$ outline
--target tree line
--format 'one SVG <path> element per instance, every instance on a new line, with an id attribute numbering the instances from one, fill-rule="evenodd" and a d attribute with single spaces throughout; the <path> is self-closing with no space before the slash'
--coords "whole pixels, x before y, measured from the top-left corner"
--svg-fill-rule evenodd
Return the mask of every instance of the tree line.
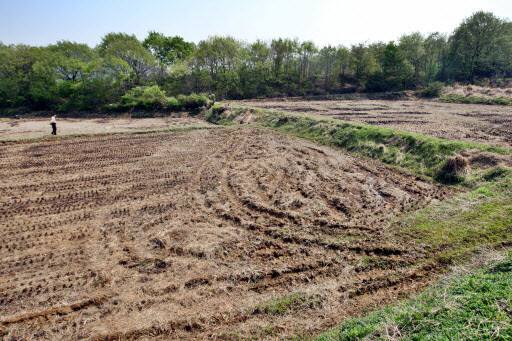
<path id="1" fill-rule="evenodd" d="M 314 42 L 283 38 L 248 43 L 229 36 L 214 36 L 195 44 L 177 36 L 169 36 L 153 31 L 142 41 L 127 33 L 108 33 L 94 49 L 82 43 L 62 41 L 44 47 L 0 44 L 0 108 L 35 110 L 98 110 L 110 104 L 119 102 L 136 88 L 144 90 L 151 87 L 168 95 L 200 93 L 216 94 L 217 98 L 236 99 L 268 97 L 318 95 L 359 91 L 380 92 L 422 88 L 433 82 L 492 82 L 500 86 L 512 78 L 512 23 L 487 12 L 477 12 L 466 19 L 449 35 L 436 32 L 426 35 L 417 32 L 401 36 L 397 41 L 354 44 L 350 46 L 317 46 Z"/>

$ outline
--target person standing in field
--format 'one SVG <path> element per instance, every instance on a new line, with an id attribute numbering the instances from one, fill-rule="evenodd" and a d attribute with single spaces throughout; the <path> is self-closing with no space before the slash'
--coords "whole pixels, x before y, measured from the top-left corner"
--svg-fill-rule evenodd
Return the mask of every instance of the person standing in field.
<path id="1" fill-rule="evenodd" d="M 57 135 L 57 126 L 56 115 L 54 114 L 51 118 L 51 123 L 50 123 L 52 127 L 52 133 L 50 134 L 54 135 Z"/>

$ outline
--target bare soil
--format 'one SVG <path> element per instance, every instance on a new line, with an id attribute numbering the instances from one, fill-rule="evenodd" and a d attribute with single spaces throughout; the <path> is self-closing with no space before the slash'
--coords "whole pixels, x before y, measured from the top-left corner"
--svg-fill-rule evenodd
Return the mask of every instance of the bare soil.
<path id="1" fill-rule="evenodd" d="M 57 131 L 58 135 L 67 134 L 88 133 L 130 131 L 139 130 L 154 130 L 191 125 L 210 125 L 206 122 L 192 117 L 174 117 L 152 118 L 137 119 L 121 118 L 78 119 L 74 118 L 61 118 L 57 117 Z M 39 137 L 48 135 L 49 137 L 51 132 L 50 119 L 39 119 L 35 118 L 25 119 L 5 119 L 0 119 L 0 139 L 21 139 Z"/>
<path id="2" fill-rule="evenodd" d="M 272 339 L 321 331 L 378 304 L 395 300 L 426 285 L 442 267 L 420 248 L 392 238 L 389 232 L 394 217 L 452 195 L 453 191 L 378 163 L 267 130 L 243 128 L 177 133 L 152 133 L 140 135 L 85 136 L 63 140 L 37 140 L 0 145 L 0 333 L 6 333 L 5 339 L 91 339 L 95 340 L 142 339 Z"/>
<path id="3" fill-rule="evenodd" d="M 260 100 L 234 101 L 230 102 L 233 106 L 238 105 L 331 118 L 390 128 L 423 135 L 453 140 L 512 149 L 512 107 L 508 106 L 475 105 L 446 103 L 424 100 L 394 101 L 374 100 L 305 101 L 301 100 L 275 99 L 273 100 Z"/>

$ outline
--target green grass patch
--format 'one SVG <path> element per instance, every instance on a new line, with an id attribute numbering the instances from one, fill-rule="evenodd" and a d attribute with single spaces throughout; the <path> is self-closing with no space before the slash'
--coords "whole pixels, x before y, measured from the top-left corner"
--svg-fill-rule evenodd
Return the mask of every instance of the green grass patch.
<path id="1" fill-rule="evenodd" d="M 320 336 L 317 341 L 339 340 L 512 340 L 512 251 L 501 261 L 488 264 L 482 268 L 448 277 L 416 298 L 383 308 L 364 317 L 346 320 L 338 327 Z M 398 218 L 391 226 L 395 241 L 402 245 L 409 245 L 422 248 L 427 258 L 443 264 L 462 263 L 466 261 L 484 247 L 508 246 L 512 244 L 512 175 L 509 169 L 495 168 L 482 175 L 481 185 L 473 190 Z M 363 259 L 363 263 L 378 267 L 384 267 L 378 259 L 368 257 Z"/>
<path id="2" fill-rule="evenodd" d="M 476 340 L 512 340 L 512 252 L 506 260 L 463 274 L 453 275 L 416 298 L 396 305 L 386 307 L 363 318 L 346 320 L 339 327 L 320 336 L 316 341 L 341 340 Z"/>
<path id="3" fill-rule="evenodd" d="M 404 239 L 416 245 L 423 245 L 432 253 L 438 253 L 440 258 L 453 259 L 461 255 L 484 245 L 495 245 L 512 243 L 512 176 L 507 173 L 495 178 L 491 181 L 483 184 L 472 191 L 444 201 L 435 205 L 431 205 L 402 218 L 397 224 L 395 231 L 395 238 Z"/>
<path id="4" fill-rule="evenodd" d="M 471 96 L 465 96 L 455 95 L 447 95 L 439 99 L 440 102 L 450 103 L 469 104 L 475 104 L 496 105 L 512 105 L 512 99 L 505 97 L 494 98 L 490 98 Z"/>
<path id="5" fill-rule="evenodd" d="M 289 295 L 274 298 L 260 305 L 255 308 L 254 313 L 261 313 L 273 315 L 278 315 L 293 314 L 298 312 L 306 308 L 310 308 L 318 305 L 322 302 L 320 296 L 316 295 L 310 295 L 300 292 Z"/>

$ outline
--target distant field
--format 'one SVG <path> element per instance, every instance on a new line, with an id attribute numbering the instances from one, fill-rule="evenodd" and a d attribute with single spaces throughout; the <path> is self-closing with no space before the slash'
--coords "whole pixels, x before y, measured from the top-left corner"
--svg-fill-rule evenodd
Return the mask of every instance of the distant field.
<path id="1" fill-rule="evenodd" d="M 427 284 L 440 265 L 415 246 L 389 239 L 388 226 L 392 218 L 454 195 L 454 191 L 375 162 L 267 130 L 251 128 L 226 128 L 178 133 L 156 133 L 137 135 L 86 136 L 61 140 L 34 140 L 0 147 L 0 328 L 14 338 L 72 339 L 77 338 L 118 339 L 157 336 L 171 336 L 177 339 L 207 339 L 211 334 L 234 340 L 239 336 L 262 338 L 318 332 L 334 324 L 344 315 L 356 313 L 369 306 L 399 298 Z"/>
<path id="2" fill-rule="evenodd" d="M 131 131 L 144 130 L 154 130 L 185 126 L 210 125 L 206 122 L 190 117 L 171 117 L 138 119 L 112 118 L 86 119 L 62 118 L 57 117 L 58 125 L 58 135 L 69 134 L 106 132 Z M 49 137 L 51 132 L 50 117 L 47 119 L 34 118 L 22 119 L 0 119 L 0 139 L 19 139 L 39 137 L 48 135 Z"/>
<path id="3" fill-rule="evenodd" d="M 508 106 L 497 106 L 454 104 L 420 100 L 412 101 L 356 100 L 318 101 L 307 101 L 290 99 L 257 100 L 237 101 L 230 102 L 232 106 L 240 105 L 286 112 L 300 113 L 315 116 L 326 117 L 395 129 L 430 136 L 497 147 L 512 148 L 512 108 Z"/>

